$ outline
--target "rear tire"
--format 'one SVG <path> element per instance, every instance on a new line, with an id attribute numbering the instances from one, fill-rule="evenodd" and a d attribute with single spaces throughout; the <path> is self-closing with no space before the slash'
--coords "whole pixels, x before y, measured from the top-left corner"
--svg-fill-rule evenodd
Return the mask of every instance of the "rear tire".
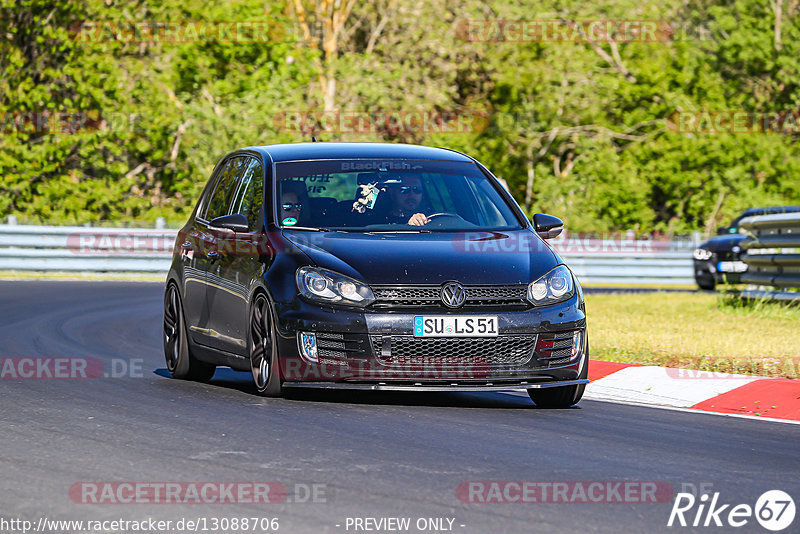
<path id="1" fill-rule="evenodd" d="M 265 295 L 259 293 L 255 298 L 250 314 L 248 344 L 250 358 L 251 370 L 258 394 L 267 397 L 282 397 L 282 383 L 280 371 L 276 339 L 276 333 L 270 305 Z"/>
<path id="2" fill-rule="evenodd" d="M 170 282 L 165 293 L 164 310 L 164 330 L 163 339 L 166 365 L 168 370 L 174 378 L 206 382 L 212 378 L 215 372 L 216 366 L 196 359 L 192 356 L 187 337 L 186 329 L 181 300 L 176 286 Z"/>
<path id="3" fill-rule="evenodd" d="M 529 389 L 527 390 L 530 398 L 538 407 L 545 408 L 568 408 L 578 403 L 581 399 L 585 390 L 586 384 L 580 384 L 571 386 Z M 586 379 L 588 375 L 589 360 L 588 353 L 588 342 L 585 356 L 586 360 L 578 379 Z"/>

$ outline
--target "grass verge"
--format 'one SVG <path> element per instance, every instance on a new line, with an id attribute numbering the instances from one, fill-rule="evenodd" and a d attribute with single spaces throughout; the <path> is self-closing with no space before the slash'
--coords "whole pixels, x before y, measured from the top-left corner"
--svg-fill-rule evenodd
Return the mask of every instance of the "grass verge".
<path id="1" fill-rule="evenodd" d="M 729 373 L 792 378 L 800 378 L 800 307 L 778 303 L 759 302 L 747 303 L 728 295 L 708 293 L 669 293 L 619 294 L 587 294 L 586 299 L 592 359 L 596 359 Z"/>
<path id="2" fill-rule="evenodd" d="M 162 274 L 114 272 L 101 273 L 97 272 L 44 271 L 0 271 L 0 280 L 43 280 L 66 281 L 85 281 L 89 280 L 96 281 L 125 281 L 148 282 L 164 282 L 166 278 L 166 274 Z"/>

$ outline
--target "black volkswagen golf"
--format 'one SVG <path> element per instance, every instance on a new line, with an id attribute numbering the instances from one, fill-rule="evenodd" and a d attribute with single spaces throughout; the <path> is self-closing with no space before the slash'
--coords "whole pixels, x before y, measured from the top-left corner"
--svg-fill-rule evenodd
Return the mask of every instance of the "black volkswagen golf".
<path id="1" fill-rule="evenodd" d="M 578 402 L 588 381 L 588 344 L 582 287 L 560 257 L 544 240 L 558 235 L 564 226 L 559 218 L 537 213 L 531 222 L 495 177 L 475 159 L 452 150 L 410 145 L 370 143 L 302 143 L 251 147 L 229 153 L 217 164 L 191 217 L 176 239 L 173 262 L 166 281 L 164 316 L 164 345 L 167 368 L 174 377 L 209 381 L 218 365 L 252 373 L 257 392 L 274 397 L 291 387 L 453 391 L 526 389 L 537 406 L 566 407 Z"/>

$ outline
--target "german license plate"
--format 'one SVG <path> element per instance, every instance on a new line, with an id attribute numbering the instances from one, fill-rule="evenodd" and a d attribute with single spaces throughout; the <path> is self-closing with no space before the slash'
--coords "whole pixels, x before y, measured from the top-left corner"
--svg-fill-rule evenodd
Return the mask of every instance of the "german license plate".
<path id="1" fill-rule="evenodd" d="M 498 320 L 496 316 L 446 316 L 427 315 L 414 317 L 414 337 L 496 337 L 498 333 Z"/>

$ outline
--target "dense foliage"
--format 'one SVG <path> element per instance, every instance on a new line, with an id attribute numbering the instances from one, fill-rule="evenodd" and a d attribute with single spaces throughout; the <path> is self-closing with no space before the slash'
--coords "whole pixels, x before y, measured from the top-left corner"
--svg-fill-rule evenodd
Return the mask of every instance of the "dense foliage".
<path id="1" fill-rule="evenodd" d="M 680 129 L 680 113 L 742 111 L 783 113 L 800 110 L 800 3 L 794 0 L 693 0 L 689 2 L 608 0 L 593 3 L 456 0 L 381 0 L 357 3 L 353 0 L 219 1 L 203 3 L 77 0 L 0 0 L 0 217 L 16 214 L 21 221 L 67 223 L 185 218 L 216 161 L 230 148 L 309 139 L 312 133 L 325 140 L 383 140 L 453 147 L 475 156 L 506 181 L 519 202 L 530 212 L 546 211 L 562 217 L 576 232 L 627 229 L 673 233 L 713 229 L 751 205 L 800 204 L 800 149 L 797 131 L 732 133 Z M 491 32 L 490 20 L 564 21 L 619 20 L 662 21 L 658 40 L 517 39 L 506 30 Z M 349 126 L 315 129 L 309 119 L 297 128 L 298 113 L 330 118 L 336 110 L 407 117 L 415 112 L 476 117 L 466 129 L 406 127 L 347 132 Z M 173 22 L 185 29 L 198 21 L 245 21 L 266 24 L 268 31 L 257 38 L 135 39 L 120 29 L 130 21 Z M 78 128 L 56 122 L 54 113 L 79 121 Z M 50 128 L 33 124 L 48 117 Z"/>

